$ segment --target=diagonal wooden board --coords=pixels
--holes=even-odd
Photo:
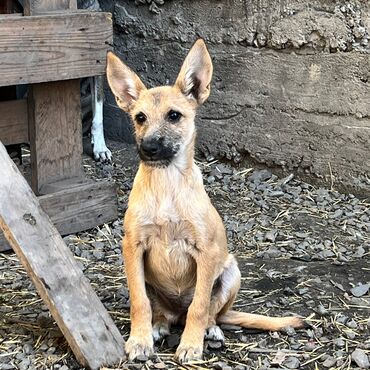
[[[0,227],[35,285],[41,297],[48,306],[50,311],[70,346],[80,364],[95,370],[104,365],[112,365],[119,362],[124,356],[124,341],[115,325],[90,285],[87,279],[79,268],[73,256],[47,215],[42,209],[36,197],[26,181],[8,155],[4,146],[0,141]]]

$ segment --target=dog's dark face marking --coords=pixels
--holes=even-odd
[[[140,96],[133,109],[130,113],[134,123],[136,140],[139,156],[147,165],[155,167],[166,167],[182,152],[182,148],[188,144],[193,137],[194,131],[194,107],[184,95],[175,88],[167,86],[145,90]]]
[[[143,138],[138,146],[138,150],[141,160],[145,162],[149,165],[159,167],[163,167],[169,165],[174,157],[177,153],[180,145],[173,143],[177,143],[182,139],[174,134],[172,137],[155,136]]]

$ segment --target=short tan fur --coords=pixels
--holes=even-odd
[[[124,222],[125,234],[123,241],[123,251],[131,304],[131,333],[126,345],[126,352],[131,360],[141,355],[150,355],[153,351],[153,340],[158,340],[169,333],[171,323],[183,322],[185,326],[175,357],[182,363],[202,358],[204,338],[223,341],[223,333],[217,325],[222,323],[267,330],[279,330],[288,326],[301,327],[304,321],[297,317],[270,317],[239,312],[230,310],[240,286],[240,273],[234,256],[228,253],[226,235],[222,221],[204,189],[201,172],[194,161],[195,120],[196,108],[208,98],[213,69],[212,62],[204,41],[199,39],[189,51],[174,85],[147,89],[136,74],[112,53],[108,53],[107,78],[119,106],[131,115],[135,128],[135,135],[141,161],[130,196]]]

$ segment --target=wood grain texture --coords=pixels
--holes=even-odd
[[[42,13],[46,11],[50,11],[70,9],[77,9],[77,0],[24,0],[24,15],[34,15]]]
[[[80,107],[80,92],[78,79],[33,85],[29,90],[29,111],[28,109],[30,136],[32,177],[31,182],[32,189],[38,194],[41,187],[49,183],[65,179],[82,176],[83,174],[81,155],[82,153],[82,141]]]
[[[0,63],[1,67],[0,86],[35,83],[79,78],[105,74],[106,54],[112,43],[112,22],[110,13],[79,11],[66,13],[27,17],[11,16],[0,16]]]
[[[101,182],[70,183],[67,187],[65,182],[50,184],[46,190],[55,192],[38,197],[42,209],[46,212],[61,235],[66,235],[89,229],[117,219],[118,215],[116,189],[115,183],[103,181]],[[11,249],[0,230],[0,253]]]
[[[4,146],[0,142],[0,226],[36,287],[41,297],[48,306],[50,311],[64,335],[80,364],[97,370],[103,365],[114,364],[124,357],[123,345],[123,339],[115,325],[79,268],[70,250],[64,243],[59,233],[39,204],[38,200],[25,180],[9,157]]]
[[[109,222],[118,218],[117,204],[116,187],[114,183],[103,181],[84,184],[70,187],[60,191],[39,197],[41,205],[61,234],[65,235],[88,229],[104,223]]]
[[[4,145],[26,143],[29,141],[28,124],[27,100],[15,100],[11,101],[0,102],[0,139]]]

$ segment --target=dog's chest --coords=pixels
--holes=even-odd
[[[168,221],[163,224],[148,226],[147,237],[145,243],[146,254],[145,261],[145,271],[147,282],[161,289],[172,291],[173,294],[178,294],[192,286],[194,282],[196,268],[195,261],[193,257],[195,248],[195,239],[191,224],[186,221],[182,221],[174,222]]]

